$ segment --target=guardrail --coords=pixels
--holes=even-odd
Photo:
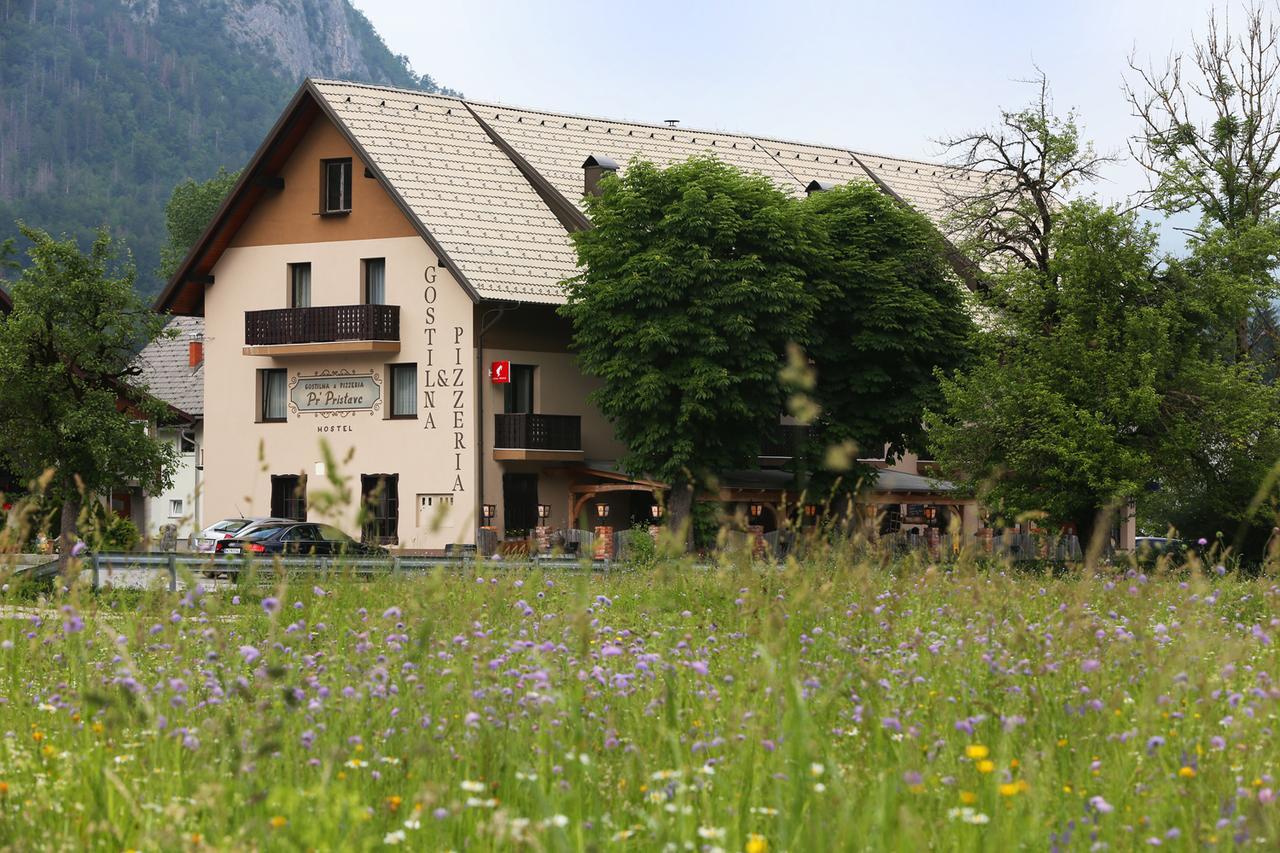
[[[609,572],[618,570],[617,565],[608,560],[578,560],[555,557],[535,557],[519,560],[477,559],[471,556],[435,557],[395,557],[385,558],[320,556],[274,557],[232,557],[193,553],[138,554],[130,553],[93,553],[82,558],[91,574],[93,590],[100,589],[103,575],[118,571],[144,571],[163,572],[167,577],[169,591],[177,591],[179,575],[185,572],[223,574],[236,577],[248,571],[260,573],[275,572],[330,574],[336,572],[348,572],[361,575],[394,575],[433,571],[437,569],[473,570],[478,569],[506,571],[554,568]],[[51,564],[31,577],[48,577],[56,574],[56,564]]]

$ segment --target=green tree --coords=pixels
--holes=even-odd
[[[152,312],[133,290],[134,272],[131,262],[117,263],[111,237],[102,229],[87,255],[70,239],[56,240],[44,231],[19,225],[22,234],[31,243],[28,266],[12,286],[13,312],[0,318],[0,454],[14,473],[29,482],[53,468],[50,491],[61,504],[60,529],[62,560],[68,559],[84,498],[101,493],[122,482],[137,481],[146,492],[168,488],[176,459],[173,447],[152,437],[147,422],[162,415],[165,406],[128,385],[140,374],[133,360],[138,349],[161,333],[165,320]]]
[[[175,187],[165,208],[165,219],[167,240],[160,252],[159,278],[165,282],[175,274],[181,262],[212,220],[218,209],[238,179],[240,171],[230,172],[221,167],[216,175],[203,182],[187,179]]]
[[[755,465],[762,435],[777,426],[784,405],[778,376],[787,343],[803,336],[815,304],[805,285],[804,259],[811,250],[800,207],[760,176],[747,176],[715,159],[705,157],[659,169],[649,163],[632,163],[623,177],[603,180],[601,196],[586,199],[594,228],[573,235],[583,273],[566,282],[569,300],[562,310],[574,325],[574,347],[584,372],[604,380],[591,397],[628,448],[624,464],[633,474],[647,473],[672,485],[669,520],[679,530],[689,515],[694,493],[712,473]]]
[[[1090,536],[1098,509],[1131,500],[1157,487],[1168,496],[1160,504],[1204,497],[1209,483],[1259,482],[1266,469],[1265,459],[1280,449],[1280,400],[1250,363],[1229,363],[1220,358],[1225,334],[1218,283],[1176,263],[1161,271],[1153,228],[1139,224],[1135,214],[1076,200],[1057,212],[1048,275],[1028,270],[1004,281],[1004,305],[981,338],[981,351],[972,367],[941,384],[945,405],[926,419],[931,446],[949,474],[984,492],[987,503],[1008,515],[1043,510],[1052,521],[1075,524],[1083,537]],[[1229,489],[1214,498],[1216,509],[1242,520],[1248,501],[1226,506]]]
[[[802,204],[813,245],[807,261],[809,288],[819,304],[804,342],[815,367],[813,399],[821,409],[814,421],[809,444],[809,470],[823,472],[821,461],[832,447],[851,445],[878,457],[883,449],[892,457],[911,449],[922,450],[922,419],[925,408],[939,402],[937,371],[952,371],[964,361],[973,329],[959,282],[946,263],[942,238],[924,216],[883,194],[872,185],[859,182],[812,195]],[[813,483],[821,493],[828,493],[830,482]]]

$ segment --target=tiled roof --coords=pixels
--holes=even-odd
[[[173,337],[162,336],[146,346],[138,355],[136,362],[143,370],[139,380],[145,384],[150,395],[167,403],[184,413],[198,418],[203,416],[203,361],[193,370],[189,365],[189,341],[203,339],[205,319],[198,317],[186,317],[174,316],[166,326],[166,330],[176,330],[177,334]]]
[[[310,84],[482,297],[535,302],[564,302],[560,281],[577,273],[576,258],[565,226],[522,169],[485,130],[486,126],[569,204],[582,208],[583,160],[592,155],[612,158],[624,169],[632,160],[645,159],[661,166],[709,153],[743,170],[764,175],[785,192],[799,197],[813,179],[841,183],[874,180],[940,224],[948,188],[955,190],[982,179],[981,174],[923,162],[857,152],[845,148],[784,141],[755,136],[579,116],[476,102],[416,92],[335,81],[311,80]]]

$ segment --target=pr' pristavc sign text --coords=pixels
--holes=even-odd
[[[358,374],[320,375],[298,375],[291,388],[290,401],[298,413],[372,412],[380,406],[380,386],[377,378],[371,373]]]

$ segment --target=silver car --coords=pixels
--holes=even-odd
[[[219,521],[201,531],[196,538],[196,551],[206,553],[211,553],[215,551],[215,546],[217,541],[243,535],[249,532],[258,525],[265,523],[286,522],[292,520],[272,517],[257,517],[253,518],[230,518]]]

